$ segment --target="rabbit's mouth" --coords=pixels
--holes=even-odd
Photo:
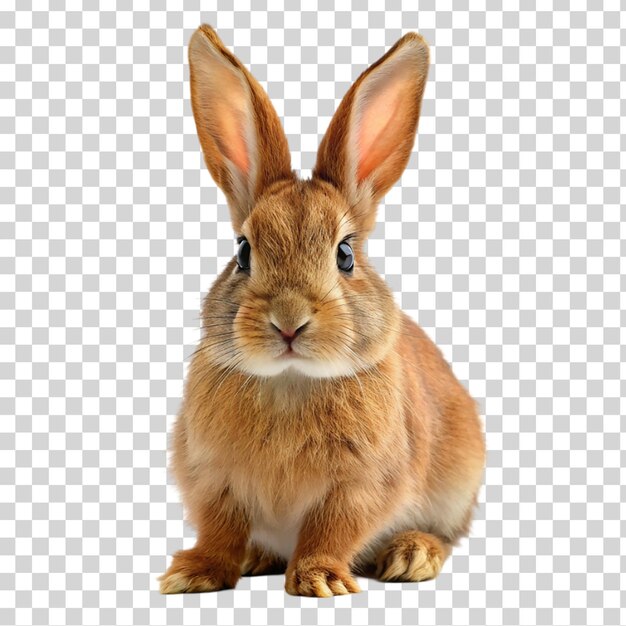
[[[294,350],[293,346],[289,345],[281,354],[279,354],[277,358],[282,359],[305,358],[305,356],[295,350]]]
[[[279,375],[288,370],[300,375],[315,378],[326,378],[350,375],[359,368],[359,363],[351,346],[346,343],[349,331],[343,326],[339,329],[334,328],[332,318],[328,324],[323,325],[306,310],[283,307],[281,314],[271,314],[266,317],[263,313],[255,316],[250,304],[235,319],[235,347],[237,354],[237,368],[249,374],[260,376],[265,378]],[[229,351],[224,359],[233,358]]]
[[[312,378],[324,378],[351,375],[355,369],[352,363],[346,359],[337,359],[333,360],[319,359],[314,355],[302,352],[295,346],[286,348],[278,353],[254,356],[250,355],[243,359],[239,367],[245,372],[262,377],[273,377],[289,371]]]

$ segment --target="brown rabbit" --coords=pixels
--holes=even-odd
[[[362,247],[375,222],[377,203],[402,174],[412,150],[429,63],[428,46],[418,34],[408,33],[358,78],[341,103],[322,142],[311,180],[299,180],[291,169],[288,145],[277,115],[263,89],[206,24],[197,30],[190,41],[191,99],[200,142],[209,171],[226,196],[240,247],[203,302],[203,337],[190,365],[183,404],[173,434],[171,467],[198,539],[194,548],[178,552],[160,582],[161,593],[211,591],[234,586],[241,575],[286,571],[286,590],[293,595],[327,596],[359,591],[351,572],[375,571],[380,580],[420,581],[436,577],[456,540],[468,533],[485,462],[484,438],[475,403],[454,376],[440,352],[417,325],[399,310],[388,287],[369,264]]]

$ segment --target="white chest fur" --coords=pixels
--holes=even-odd
[[[295,549],[301,524],[301,519],[282,526],[258,522],[253,525],[251,536],[251,541],[261,547],[287,560],[290,559]]]
[[[327,490],[327,482],[318,478],[314,481],[298,481],[283,479],[282,484],[278,481],[254,481],[248,480],[242,475],[231,476],[231,485],[238,499],[245,504],[250,515],[251,529],[250,541],[288,560],[295,550],[299,533],[308,513],[322,502]],[[274,485],[274,490],[270,492],[270,485]]]

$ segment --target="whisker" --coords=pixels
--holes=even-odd
[[[339,280],[337,280],[331,288],[326,293],[319,303],[320,305],[323,304],[326,298],[335,287],[338,286],[339,282]]]

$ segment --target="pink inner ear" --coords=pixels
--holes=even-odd
[[[245,110],[246,103],[240,98],[233,97],[229,102],[220,102],[216,107],[215,116],[216,124],[224,152],[242,174],[247,175],[249,171],[249,159],[246,133],[248,122]]]
[[[393,151],[403,139],[400,135],[405,126],[401,104],[407,92],[407,82],[401,78],[395,78],[373,88],[374,93],[365,95],[362,102],[358,105],[361,109],[360,118],[357,122],[357,149],[358,153],[357,178],[359,183],[368,177]]]

